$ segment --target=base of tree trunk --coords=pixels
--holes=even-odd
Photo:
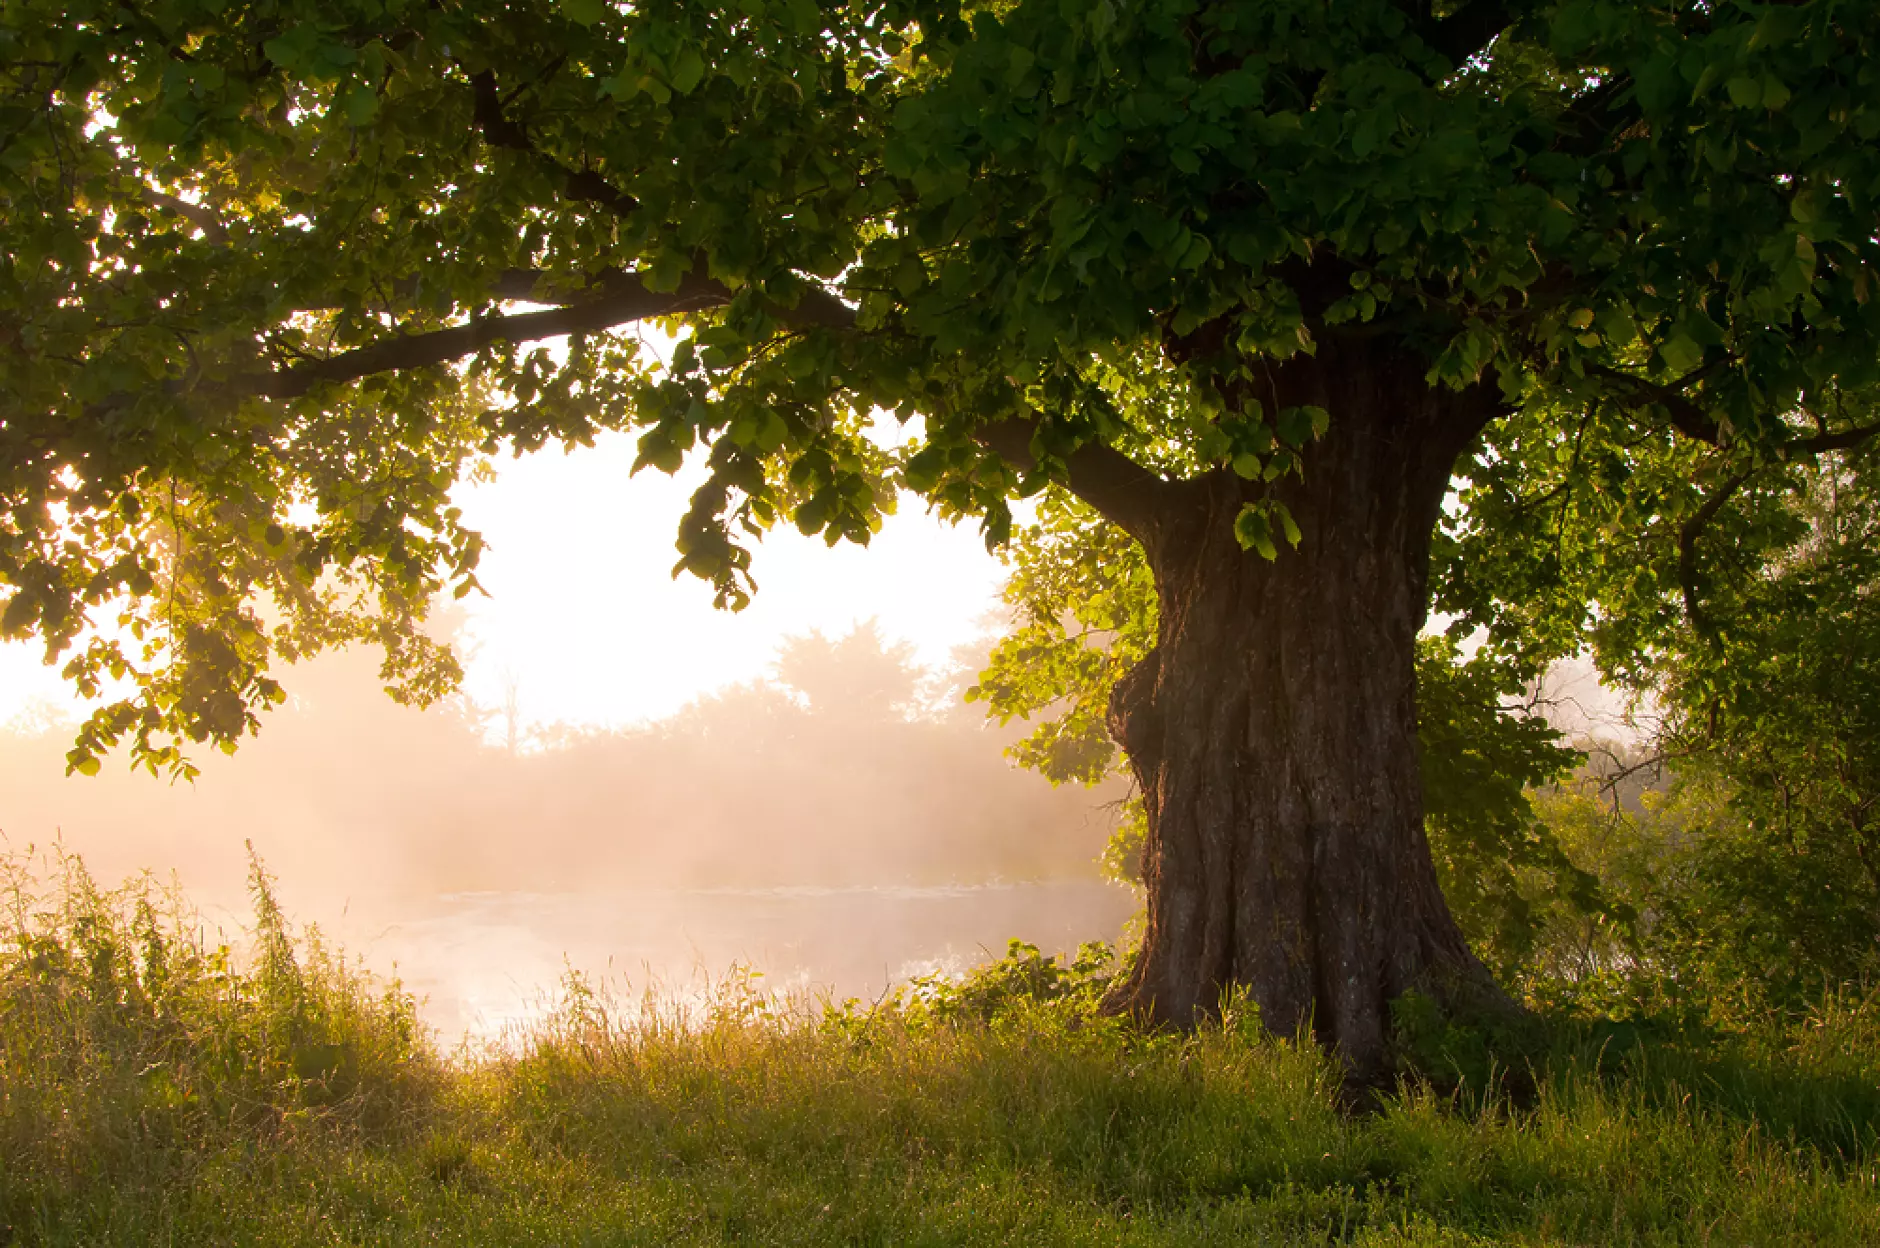
[[[1228,990],[1245,989],[1277,1034],[1310,1034],[1341,1060],[1357,1086],[1388,1081],[1393,1071],[1391,1002],[1409,992],[1423,993],[1454,1015],[1507,1022],[1522,1013],[1469,949],[1440,892],[1425,835],[1416,741],[1414,644],[1425,617],[1428,547],[1455,457],[1482,422],[1461,396],[1430,391],[1418,369],[1381,367],[1371,360],[1322,358],[1293,371],[1294,403],[1322,405],[1333,414],[1328,435],[1308,449],[1303,476],[1264,487],[1221,471],[1188,483],[1144,539],[1159,594],[1158,645],[1114,691],[1110,727],[1127,751],[1146,805],[1147,927],[1135,964],[1105,1003],[1149,1023],[1188,1026],[1215,1013]],[[1232,529],[1242,505],[1265,498],[1285,503],[1303,538],[1272,561],[1240,548]]]

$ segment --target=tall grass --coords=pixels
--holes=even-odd
[[[549,1019],[492,1050],[442,1055],[399,989],[376,984],[282,917],[257,866],[254,928],[230,948],[210,944],[181,900],[144,882],[105,892],[66,859],[44,880],[10,863],[0,953],[0,1240],[20,1243],[1355,1244],[1359,1245],[1880,1243],[1880,998],[1835,1000],[1805,1026],[1708,1035],[1634,1024],[1557,1023],[1514,1082],[1488,1077],[1501,1057],[1427,1019],[1416,1036],[1434,1071],[1365,1116],[1339,1109],[1337,1071],[1311,1048],[1269,1038],[1244,1003],[1195,1034],[1145,1034],[1087,1009],[1107,967],[1096,949],[1069,966],[1021,948],[960,986],[930,981],[879,1005],[819,1007],[779,999],[734,976],[702,1006],[646,1009],[572,978]]]
[[[258,861],[250,874],[254,917],[240,961],[227,944],[208,945],[201,924],[178,892],[158,889],[147,876],[111,891],[100,889],[76,857],[59,855],[46,881],[19,855],[0,862],[0,1186],[0,1214],[16,1226],[84,1197],[100,1185],[164,1188],[187,1181],[206,1153],[238,1139],[258,1149],[289,1147],[296,1136],[347,1133],[358,1139],[390,1139],[435,1094],[445,1073],[417,1019],[415,1003],[394,985],[379,986],[321,942],[317,932],[291,934]]]

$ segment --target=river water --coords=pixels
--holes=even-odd
[[[622,1001],[694,1002],[743,968],[760,974],[757,986],[800,998],[871,998],[917,974],[956,973],[1004,952],[1009,939],[1023,939],[1048,952],[1069,952],[1087,940],[1116,940],[1138,903],[1132,891],[1096,880],[983,884],[613,890],[576,893],[474,892],[441,896],[415,914],[355,914],[333,933],[380,974],[392,971],[423,1001],[424,1016],[446,1042],[501,1039],[506,1030],[526,1026],[553,1007],[559,983],[571,969]]]

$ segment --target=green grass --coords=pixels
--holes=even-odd
[[[1423,1025],[1416,1041],[1450,1092],[1419,1082],[1366,1116],[1338,1109],[1336,1072],[1312,1050],[1267,1038],[1244,1009],[1192,1036],[1147,1036],[1086,1012],[1095,966],[1070,970],[1020,952],[960,991],[930,985],[881,1010],[785,1010],[736,979],[693,1016],[626,1021],[601,992],[571,980],[556,1015],[500,1052],[440,1054],[397,989],[374,984],[306,934],[293,939],[257,875],[258,923],[242,959],[204,945],[186,908],[142,885],[106,894],[73,863],[43,885],[14,862],[0,957],[0,1241],[25,1244],[1368,1244],[1880,1244],[1880,999],[1837,1002],[1806,1022],[1725,1034],[1561,1021],[1515,1081],[1483,1081],[1487,1060],[1467,1034]]]

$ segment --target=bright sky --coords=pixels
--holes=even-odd
[[[1003,575],[971,522],[956,528],[926,514],[922,502],[908,497],[868,548],[826,545],[781,526],[755,552],[753,569],[760,590],[745,612],[715,611],[709,586],[689,575],[673,580],[673,538],[694,474],[671,478],[650,469],[632,478],[633,440],[615,436],[567,455],[554,450],[499,463],[496,481],[458,491],[467,519],[489,542],[478,576],[491,597],[468,597],[467,693],[485,706],[501,706],[506,675],[515,677],[526,721],[618,725],[665,716],[702,692],[764,674],[782,637],[816,628],[837,634],[874,615],[887,636],[913,642],[923,664],[944,664],[951,648],[980,634]],[[72,708],[64,686],[33,644],[0,644],[0,724],[42,699]],[[292,669],[281,676],[292,691]]]
[[[496,482],[462,492],[466,521],[483,531],[490,545],[478,577],[492,597],[470,599],[472,647],[468,692],[485,705],[500,705],[504,671],[515,672],[526,719],[617,724],[666,715],[700,692],[764,674],[782,637],[816,628],[838,634],[873,615],[886,635],[913,642],[923,664],[944,665],[952,647],[979,635],[1004,573],[971,522],[955,528],[926,514],[922,501],[905,496],[868,548],[804,538],[786,524],[773,531],[754,552],[753,573],[760,587],[750,606],[738,614],[713,609],[711,587],[689,574],[673,580],[674,534],[696,476],[669,478],[650,469],[629,480],[634,445],[622,436],[566,456],[551,451],[501,465]]]

